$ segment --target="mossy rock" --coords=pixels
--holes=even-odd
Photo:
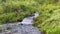
[[[3,27],[4,26],[0,25],[0,32],[2,32]]]

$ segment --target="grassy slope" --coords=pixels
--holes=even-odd
[[[18,0],[20,1],[16,0],[11,0],[4,2],[3,0],[2,3],[0,5],[0,23],[2,24],[8,22],[16,22],[21,20],[28,15],[33,13],[35,10],[35,8],[31,7],[30,6],[36,3],[33,1],[30,3],[30,1],[22,1]]]
[[[38,11],[39,12],[39,16],[35,19],[34,24],[34,26],[37,26],[42,32],[46,32],[43,34],[47,33],[45,34],[60,34],[60,13],[59,15],[60,11],[60,2],[59,4],[58,0],[8,0],[6,1],[1,1],[0,4],[1,2],[0,7],[0,24],[3,24],[7,22],[15,22],[20,21],[25,17],[29,15],[33,14],[34,11]]]

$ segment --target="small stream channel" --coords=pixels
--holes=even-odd
[[[10,23],[1,25],[3,26],[2,31],[1,33],[0,31],[0,34],[41,34],[41,31],[37,30],[39,29],[37,28],[32,25],[33,23],[33,19],[37,17],[39,15],[37,11],[36,13],[35,11],[34,16],[31,16],[24,18],[22,22]],[[8,31],[7,29],[8,26]],[[10,27],[10,28],[9,29],[9,27]]]

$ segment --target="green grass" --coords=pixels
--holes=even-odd
[[[58,0],[0,0],[0,24],[3,24],[9,22],[14,22],[12,23],[20,21],[24,18],[28,16],[33,14],[35,11],[39,12],[39,16],[34,20],[34,24],[32,24],[40,29],[38,30],[40,30],[44,33],[45,31],[45,34],[60,34],[60,26],[59,28],[60,24],[60,1]]]

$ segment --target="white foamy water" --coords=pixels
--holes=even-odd
[[[39,16],[39,13],[37,12],[33,14],[35,15],[33,16],[31,16],[24,18],[22,22],[13,23],[7,24],[3,24],[3,29],[6,29],[7,26],[9,26],[13,29],[9,30],[10,31],[5,34],[9,34],[7,33],[16,34],[41,34],[41,32],[37,29],[39,28],[37,28],[33,26],[32,27],[33,21],[33,19]],[[24,25],[21,25],[22,24]],[[4,33],[4,32],[3,31],[3,33]],[[2,33],[1,32],[1,34],[2,34]]]
[[[39,17],[39,13],[37,12],[33,14],[35,15],[33,16],[24,18],[22,22],[20,23],[25,24],[33,24],[33,19],[37,17],[38,15]]]

